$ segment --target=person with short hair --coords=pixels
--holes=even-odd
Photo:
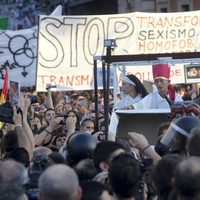
[[[80,183],[83,193],[83,195],[81,200],[111,200],[113,199],[111,194],[110,193],[109,188],[105,185],[99,182],[93,181],[83,181]]]
[[[10,159],[11,160],[5,160],[0,162],[0,199],[3,200],[26,200],[28,199],[25,193],[23,185],[27,182],[28,178],[27,172],[25,167],[21,164],[15,161]]]
[[[177,197],[178,200],[199,200],[200,198],[200,158],[198,157],[191,157],[186,160],[182,161],[176,168],[174,174],[174,186]]]
[[[45,119],[47,123],[47,127],[41,132],[40,133],[35,135],[35,142],[36,146],[38,146],[42,145],[46,146],[50,144],[53,138],[53,132],[58,128],[59,124],[62,119],[62,117],[56,117],[56,114],[54,109],[52,108],[48,108],[45,112]]]
[[[89,105],[90,107],[89,100],[86,98],[81,98],[78,102],[77,106],[78,110],[81,115],[81,120],[85,119],[85,117],[86,119],[89,113]]]
[[[113,155],[117,153],[117,154],[123,152],[123,153],[125,152],[124,147],[120,144],[113,141],[101,141],[103,142],[98,143],[95,149],[94,148],[93,156],[93,160],[96,168],[98,172],[107,171],[108,171],[108,169],[109,163]]]
[[[173,177],[175,167],[182,161],[184,160],[184,156],[183,156],[176,154],[168,154],[164,156],[163,156],[153,168],[152,174],[153,184],[155,186],[157,195],[159,200],[167,200],[170,193],[173,189],[172,179]]]
[[[94,121],[90,120],[92,119],[87,118],[85,119],[83,119],[80,124],[80,131],[85,131],[91,134],[93,131],[94,133],[95,126]]]
[[[194,128],[191,132],[191,137],[189,138],[188,139],[186,147],[187,151],[187,153],[191,156],[196,156],[200,157],[200,128]]]
[[[78,162],[73,168],[77,174],[79,179],[79,181],[85,181],[92,180],[97,173],[96,168],[95,168],[93,160],[89,158],[85,158],[87,159],[83,159]]]
[[[131,200],[135,199],[136,196],[138,191],[138,186],[141,175],[138,161],[134,159],[134,157],[129,154],[125,153],[122,153],[115,157],[110,164],[108,172],[109,172],[109,177],[111,188],[114,194],[114,199],[117,200]]]
[[[80,186],[79,188],[79,183],[78,178],[74,170],[68,166],[61,164],[56,164],[46,169],[42,174],[39,179],[39,189],[38,200],[80,200],[81,198],[82,192]]]

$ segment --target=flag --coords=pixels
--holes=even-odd
[[[8,89],[8,70],[6,69],[5,77],[2,91],[0,98],[0,104],[2,104],[6,102],[7,95]],[[3,124],[3,122],[0,122],[0,130],[2,128]]]
[[[8,70],[6,70],[5,76],[4,83],[2,91],[0,98],[0,104],[2,104],[6,102],[7,95],[8,89]]]

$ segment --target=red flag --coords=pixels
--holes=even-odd
[[[0,98],[0,104],[2,104],[6,102],[7,95],[8,89],[8,70],[6,69],[5,77],[4,82],[4,83],[2,91]],[[2,128],[4,123],[0,121],[0,130]]]
[[[6,69],[5,77],[4,82],[3,88],[2,91],[0,98],[0,104],[2,104],[6,102],[7,95],[8,89],[8,70]]]

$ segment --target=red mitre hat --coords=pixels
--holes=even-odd
[[[169,80],[170,78],[170,65],[168,64],[156,64],[152,66],[152,68],[153,76],[154,80],[159,79],[164,79]]]

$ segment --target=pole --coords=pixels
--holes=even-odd
[[[98,88],[97,73],[97,61],[95,58],[94,63],[94,73],[93,71],[94,77],[94,81],[95,97],[95,118],[96,130],[95,130],[96,132],[99,131],[99,123],[98,118],[99,114],[98,105]]]

